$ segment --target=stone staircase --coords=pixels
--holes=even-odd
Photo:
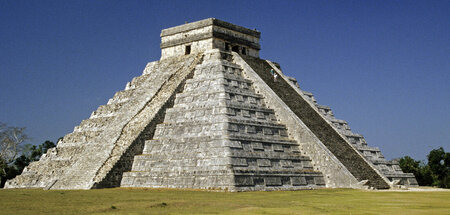
[[[384,175],[392,182],[397,185],[414,186],[419,186],[413,174],[411,173],[403,173],[397,161],[388,161],[386,160],[378,147],[369,147],[367,143],[362,134],[353,133],[346,120],[336,119],[330,107],[318,104],[312,93],[306,91],[302,91],[308,100],[316,106],[319,111],[342,135],[346,137],[349,142],[369,161]],[[298,87],[297,81],[293,78],[288,78],[294,82],[292,83]]]
[[[275,64],[270,65],[267,61],[257,58],[242,55],[236,57],[243,59],[248,66],[264,81],[289,108],[327,148],[333,155],[333,157],[337,158],[358,181],[364,182],[367,186],[379,189],[386,189],[390,187],[387,178],[369,161],[353,147],[351,143],[334,128],[330,122],[317,111],[317,107],[310,104],[300,93],[296,88],[295,83],[291,84],[288,78],[285,80],[280,72],[278,81],[274,83],[272,74],[270,72],[271,69],[278,70]]]
[[[141,153],[143,146],[144,140],[160,120],[160,116],[167,104],[171,102],[171,97],[192,71],[196,64],[202,60],[200,55],[190,55],[164,59],[157,62],[152,62],[147,65],[142,75],[127,83],[125,90],[117,92],[106,105],[102,105],[92,113],[90,118],[82,121],[79,126],[75,127],[73,132],[64,136],[62,140],[58,142],[57,147],[48,151],[39,161],[31,163],[20,175],[6,183],[5,188],[89,189],[96,187],[112,187],[120,185],[121,172],[127,169],[131,169],[131,160],[127,162],[122,159],[132,159],[129,153]],[[148,125],[153,123],[153,127]]]
[[[266,107],[262,96],[256,93],[252,86],[252,82],[242,77],[242,70],[238,65],[231,63],[227,59],[228,54],[215,50],[204,54],[208,56],[202,64],[197,66],[193,79],[187,80],[183,91],[177,94],[174,106],[166,111],[164,122],[156,127],[155,135],[152,140],[146,141],[142,155],[135,156],[132,171],[124,173],[121,187],[158,187],[181,188],[219,189],[235,191],[258,190],[281,190],[306,189],[325,186],[322,173],[313,170],[310,158],[301,154],[297,143],[289,138],[285,126],[279,123],[273,110]]]

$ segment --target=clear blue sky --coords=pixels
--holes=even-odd
[[[409,155],[417,159],[424,160],[431,149],[443,146],[447,152],[450,147],[450,1],[212,1],[43,1],[0,0],[0,121],[13,126],[27,127],[27,133],[33,138],[30,143],[39,144],[48,139],[54,141],[68,133],[100,105],[104,104],[132,78],[140,75],[147,62],[158,60],[160,56],[160,29],[212,17],[261,31],[261,57],[280,63],[285,74],[295,77],[299,80],[302,89],[313,92],[319,102],[332,108],[337,118],[347,120],[354,131],[363,134],[370,145],[379,147],[388,159]]]

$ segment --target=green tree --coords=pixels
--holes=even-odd
[[[11,179],[22,173],[23,169],[31,163],[31,162],[39,160],[42,155],[47,152],[47,150],[51,148],[57,146],[52,142],[47,140],[43,143],[37,146],[36,145],[26,144],[21,151],[21,155],[16,158],[12,164],[7,164],[0,159],[0,165],[2,165],[3,172],[1,174],[1,180],[0,187],[3,187],[7,180]]]
[[[14,161],[14,165],[20,174],[21,174],[24,168],[34,161],[38,161],[42,155],[46,153],[48,149],[52,148],[56,146],[55,143],[52,142],[48,140],[38,146],[29,144],[25,145],[24,149],[21,156],[20,156]]]
[[[428,166],[423,163],[424,162],[414,160],[414,159],[408,156],[406,156],[399,159],[399,165],[403,172],[408,173],[413,173],[417,181],[420,186],[431,186],[433,183],[433,179],[432,174]]]
[[[432,186],[435,180],[431,171],[428,165],[426,165],[422,162],[420,162],[419,171],[416,177],[416,179],[421,186]]]
[[[410,156],[406,156],[401,158],[400,157],[399,164],[403,172],[411,173],[415,173],[419,171],[420,165],[420,161],[417,161],[410,157]]]
[[[7,166],[7,165],[3,158],[0,157],[0,179],[3,179],[6,175],[5,169]]]
[[[428,159],[428,165],[434,177],[436,177],[436,180],[434,181],[434,185],[444,188],[450,188],[450,153],[444,151],[443,147],[438,148],[440,149],[433,149],[429,154],[427,157]]]

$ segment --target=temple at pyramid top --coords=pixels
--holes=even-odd
[[[259,57],[260,43],[259,45],[260,31],[253,30],[213,18],[209,18],[203,20],[161,30],[161,59],[201,52],[212,49],[218,49],[224,51],[233,51],[246,56]]]

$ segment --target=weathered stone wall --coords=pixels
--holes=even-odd
[[[278,96],[238,54],[233,53],[234,58],[234,62],[242,67],[244,77],[253,81],[253,85],[256,91],[264,96],[267,106],[275,110],[276,116],[279,120],[285,124],[288,130],[288,135],[298,142],[299,151],[302,151],[302,154],[311,158],[312,162],[311,162],[315,169],[323,173],[326,186],[335,188],[339,187],[348,188],[362,188],[358,181],[340,162],[327,148],[290,109]]]
[[[220,189],[235,191],[258,190],[282,190],[301,189],[324,186],[323,174],[312,169],[310,158],[301,155],[296,142],[288,138],[285,126],[277,121],[272,110],[267,108],[261,96],[254,92],[251,81],[242,78],[242,69],[238,66],[229,62],[230,54],[221,52],[217,50],[212,50],[205,53],[205,61],[196,68],[194,78],[187,81],[183,92],[177,94],[174,107],[167,110],[164,123],[157,126],[154,139],[146,142],[143,154],[135,157],[132,171],[125,173],[121,185],[125,187],[160,187],[183,188]]]
[[[174,102],[176,93],[180,92],[183,89],[186,79],[192,78],[193,74],[193,69],[196,64],[201,63],[199,55],[199,60],[194,63],[183,72],[180,72],[180,74],[176,74],[170,78],[162,88],[160,95],[166,94],[170,94],[170,92],[163,92],[169,90],[174,87],[176,87],[176,89],[161,108],[157,109],[154,105],[150,105],[146,109],[153,110],[157,110],[156,115],[149,117],[152,119],[145,128],[121,156],[119,160],[115,162],[113,167],[102,180],[94,185],[95,188],[115,187],[119,187],[122,179],[123,172],[130,171],[133,163],[134,156],[142,153],[144,147],[145,141],[151,139],[154,135],[156,125],[162,123],[164,119],[166,112],[167,108],[173,107]],[[142,119],[138,119],[138,121],[147,121]],[[186,75],[187,71],[191,71],[187,76]],[[155,99],[157,99],[159,95],[156,95]],[[146,119],[149,116],[145,116]],[[182,81],[180,84],[180,79]]]
[[[370,162],[385,176],[390,180],[392,184],[396,185],[409,186],[419,186],[413,174],[411,173],[403,173],[397,162],[393,161],[388,161],[386,160],[378,147],[369,147],[363,135],[354,133],[346,121],[340,119],[336,119],[330,107],[318,104],[312,93],[304,91],[302,91],[306,98],[310,103],[314,104],[320,114],[322,114],[327,121],[343,136],[347,138],[348,142],[354,147]],[[288,77],[291,83],[295,85],[294,87],[300,88],[295,78]],[[270,65],[275,68],[274,64],[268,61]]]
[[[130,143],[136,139],[138,135],[138,131],[150,124],[152,119],[156,117],[158,112],[168,103],[170,104],[170,100],[176,92],[186,79],[201,59],[201,55],[192,55],[183,58],[185,59],[178,59],[182,66],[178,67],[176,71],[174,71],[168,80],[164,82],[160,89],[153,98],[149,101],[144,109],[129,122],[127,127],[122,130],[122,134],[116,143],[114,148],[109,158],[98,172],[94,180],[97,183],[104,180],[104,178],[114,164],[123,156],[124,150],[129,147]]]
[[[132,146],[131,145],[175,91],[177,87],[186,77],[189,73],[189,67],[198,61],[194,55],[190,55],[148,64],[152,71],[146,68],[142,76],[135,78],[126,86],[126,90],[117,92],[107,105],[102,105],[91,115],[90,119],[85,120],[75,128],[73,133],[67,135],[60,141],[55,149],[51,150],[37,162],[30,164],[21,175],[12,180],[8,181],[5,187],[10,188],[27,188],[36,187],[58,189],[89,189],[99,183],[106,186],[102,181],[111,169],[120,169],[121,164],[115,165],[122,157],[128,149],[128,153],[139,151],[139,144]],[[123,163],[124,168],[128,165]]]
[[[200,40],[192,41],[187,43],[168,47],[166,48],[161,49],[161,59],[169,58],[172,57],[177,56],[181,56],[185,54],[186,46],[189,45],[191,46],[191,54],[197,54],[204,51],[212,49],[214,46],[214,39],[210,37]]]
[[[255,57],[259,57],[259,53],[260,47],[259,43],[260,33],[256,31],[234,25],[232,24],[211,18],[163,30],[161,34],[161,59],[169,57],[184,55],[185,54],[186,46],[190,46],[192,52],[201,52],[215,48],[222,50],[226,50],[226,44],[229,44],[230,50],[233,46],[237,46],[241,49],[246,48],[245,54]]]
[[[360,154],[348,143],[346,139],[339,134],[314,108],[309,102],[302,97],[300,93],[289,84],[288,80],[285,80],[281,75],[277,82],[274,82],[272,76],[269,72],[272,68],[267,62],[261,59],[245,56],[241,56],[245,61],[284,102],[329,150],[348,170],[353,176],[359,180],[368,180],[367,185],[379,189],[385,189],[390,187],[386,178],[380,173]],[[276,67],[272,69],[279,70]]]

